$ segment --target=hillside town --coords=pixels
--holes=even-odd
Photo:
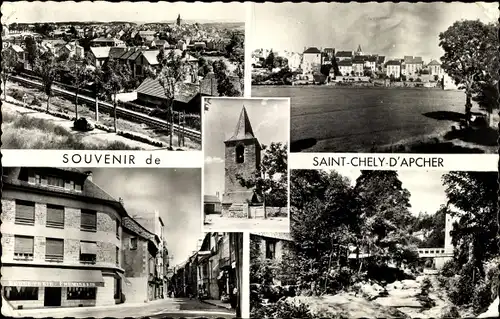
[[[360,44],[356,50],[337,50],[331,47],[320,48],[316,47],[305,47],[302,52],[291,52],[286,50],[276,51],[269,49],[255,49],[252,54],[252,84],[275,85],[302,85],[307,84],[374,86],[411,87],[436,87],[450,89],[457,89],[454,83],[441,67],[441,63],[434,59],[426,62],[419,56],[406,56],[398,58],[391,58],[375,53],[371,54],[364,51]]]
[[[211,22],[207,23],[185,22],[179,13],[173,22],[151,23],[120,22],[12,23],[2,26],[2,66],[3,98],[8,102],[4,112],[31,110],[43,111],[42,104],[46,104],[45,116],[37,114],[31,117],[49,119],[53,122],[62,117],[74,121],[72,130],[82,132],[93,130],[101,134],[116,133],[114,137],[108,136],[104,140],[88,139],[79,146],[69,141],[63,145],[45,145],[42,141],[37,145],[25,140],[5,140],[4,144],[11,148],[35,148],[140,149],[161,148],[180,150],[200,149],[201,139],[201,96],[240,96],[243,91],[244,23]],[[19,120],[17,114],[12,116],[11,121]]]

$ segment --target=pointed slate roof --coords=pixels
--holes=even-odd
[[[235,131],[232,137],[227,140],[229,141],[251,139],[255,138],[248,115],[244,106],[243,107],[239,117]]]

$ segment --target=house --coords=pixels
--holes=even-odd
[[[67,44],[67,42],[61,39],[44,39],[41,41],[41,45],[44,46],[50,50],[53,54],[57,54],[58,51]]]
[[[351,51],[339,51],[336,53],[336,57],[338,61],[351,60],[352,60],[353,56],[353,52]]]
[[[335,49],[333,48],[325,48],[323,51],[323,52],[326,56],[326,60],[327,59],[331,61],[335,56]]]
[[[178,83],[175,89],[174,110],[179,111],[184,111],[187,113],[201,114],[201,96],[210,96],[213,92],[209,91],[203,83]],[[160,84],[157,79],[146,78],[137,89],[137,99],[139,104],[161,108],[162,108],[168,99],[163,88]],[[216,91],[216,81],[214,78],[215,86],[215,93]]]
[[[353,67],[352,62],[351,60],[342,60],[337,63],[339,68],[339,72],[344,76],[349,76],[351,75],[353,71]]]
[[[365,62],[364,67],[371,70],[372,72],[376,72],[377,70],[377,63],[378,57],[376,56],[368,56],[365,60]]]
[[[322,61],[321,52],[318,48],[314,47],[310,47],[310,48],[305,49],[302,55],[302,64],[301,69],[303,70],[303,74],[309,74],[317,72],[321,71],[320,70],[321,65]]]
[[[177,49],[183,51],[187,50],[187,46],[188,46],[185,41],[181,40],[180,39],[175,47]]]
[[[59,56],[66,54],[69,58],[70,57],[76,56],[83,60],[84,56],[84,51],[83,47],[79,45],[75,42],[71,42],[61,47],[57,50],[56,55]]]
[[[429,74],[434,76],[436,75],[440,77],[444,74],[443,70],[441,67],[441,63],[435,60],[433,60],[428,64]]]
[[[385,61],[385,56],[378,56],[377,59],[377,67],[384,67]]]
[[[5,49],[6,50],[11,51],[12,54],[16,57],[18,65],[23,68],[26,69],[28,66],[27,54],[23,48],[18,45],[13,44]]]
[[[102,37],[91,40],[90,45],[92,47],[110,47],[125,46],[125,42],[121,40],[114,38],[109,38]]]
[[[1,281],[3,294],[13,307],[19,309],[53,307],[103,306],[114,305],[123,301],[121,287],[125,277],[122,259],[122,221],[129,216],[123,205],[100,188],[92,179],[93,173],[69,168],[50,168],[23,167],[21,168],[4,168],[2,179],[3,183],[2,202],[2,276]]]
[[[156,49],[169,49],[170,47],[169,43],[165,40],[157,40],[156,39],[155,44]]]
[[[392,77],[391,76],[396,79],[398,79],[400,78],[402,73],[401,72],[402,70],[401,65],[401,61],[397,60],[391,60],[386,63],[386,74],[388,77]]]
[[[208,47],[207,46],[205,42],[194,42],[193,44],[193,48],[196,50],[204,50]]]
[[[421,57],[405,56],[404,59],[404,63],[406,71],[406,76],[417,76],[419,72],[423,69],[423,62]]]
[[[302,55],[299,53],[292,53],[287,56],[288,66],[292,71],[295,71],[301,67],[302,61]]]
[[[168,251],[165,236],[165,226],[158,210],[151,212],[140,212],[132,215],[132,219],[138,223],[150,233],[155,235],[155,238],[159,238],[158,247],[156,255],[151,254],[151,258],[154,259],[150,269],[151,272],[154,276],[153,280],[148,280],[149,288],[148,296],[149,300],[163,299],[167,295],[166,278],[166,274],[168,266]],[[154,252],[154,248],[149,250]]]
[[[355,56],[352,62],[352,70],[356,76],[362,76],[364,73],[364,69],[365,61],[363,57],[361,56]]]
[[[267,233],[251,233],[250,236],[251,245],[257,248],[256,251],[258,255],[252,255],[251,258],[252,259],[256,258],[262,260],[274,260],[278,261],[282,260],[285,254],[292,244],[293,243],[293,239],[289,233],[265,232]],[[274,277],[273,279],[274,284],[278,285],[282,285],[289,284],[288,282],[282,282]]]
[[[204,213],[205,215],[212,214],[220,214],[222,211],[222,204],[219,197],[219,193],[215,194],[217,195],[204,195]]]
[[[111,47],[91,47],[90,49],[90,53],[91,63],[96,67],[102,67],[108,58]]]

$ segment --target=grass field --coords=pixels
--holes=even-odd
[[[82,142],[82,139],[61,126],[44,119],[9,111],[3,108],[2,113],[3,122],[2,125],[2,148],[7,149],[73,149],[77,150],[82,149],[107,150],[140,150],[140,148],[133,148],[121,142],[117,141],[107,143],[93,144],[86,142]]]

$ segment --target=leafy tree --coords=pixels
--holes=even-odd
[[[242,186],[249,188],[254,188],[254,191],[257,196],[262,199],[264,207],[264,217],[267,218],[266,206],[283,207],[287,207],[287,201],[287,145],[285,144],[272,142],[268,148],[266,145],[262,145],[262,150],[264,151],[259,168],[254,172],[253,177],[246,179],[238,174],[236,177]]]
[[[472,96],[479,82],[484,80],[488,73],[488,66],[492,63],[491,58],[498,55],[498,41],[491,41],[491,30],[489,26],[477,20],[466,20],[464,21],[457,21],[444,32],[439,35],[440,42],[439,44],[445,52],[441,59],[443,69],[450,77],[454,79],[456,84],[465,90],[466,98],[465,108],[466,124],[470,125],[472,102]]]
[[[33,68],[35,67],[35,64],[38,57],[39,53],[36,42],[35,41],[32,36],[27,36],[24,40],[27,56],[26,58],[30,66]]]
[[[75,93],[75,119],[78,119],[78,96],[81,89],[86,87],[90,82],[92,78],[91,76],[91,72],[89,69],[90,62],[86,59],[83,59],[75,55],[69,59],[67,64],[66,69],[71,80],[71,83],[76,90]]]
[[[180,55],[176,54],[174,50],[170,50],[166,53],[164,49],[162,48],[157,56],[161,69],[157,77],[157,79],[162,87],[166,98],[166,109],[171,113],[170,126],[170,130],[169,145],[172,150],[174,129],[173,130],[174,122],[174,106],[176,95],[176,87],[185,80],[188,69],[185,57],[185,51]]]
[[[8,80],[10,75],[15,69],[17,65],[17,59],[15,55],[12,50],[4,49],[6,50],[2,50],[1,57],[2,55],[1,64],[2,80],[4,87],[4,98],[6,101],[6,84]]]
[[[72,25],[71,27],[70,25],[69,32],[72,36],[76,38],[78,34],[77,30],[76,30],[75,26]]]
[[[407,79],[405,75],[402,75],[401,78],[401,79],[404,83]]]
[[[264,67],[266,67],[270,70],[274,67],[275,61],[275,55],[272,49],[268,55],[265,60]]]
[[[47,23],[39,24],[40,23],[35,23],[34,27],[34,31],[46,37],[48,37],[53,30],[54,32],[54,27],[51,25]]]
[[[55,56],[49,51],[39,57],[35,62],[35,71],[41,78],[42,83],[44,92],[47,96],[47,112],[49,111],[50,101],[52,94],[52,86],[54,82],[57,78],[60,71],[60,65],[57,61]]]
[[[226,64],[224,60],[220,59],[213,62],[212,64],[214,73],[217,80],[217,91],[220,96],[239,96],[240,93],[233,83],[228,75],[229,71]]]
[[[445,238],[445,221],[446,215],[449,211],[447,206],[444,205],[439,208],[437,212],[431,215],[427,214],[419,214],[416,218],[413,228],[414,231],[424,231],[425,236],[421,243],[420,242],[420,247],[443,247]]]
[[[321,65],[320,69],[320,73],[328,77],[330,73],[331,65],[327,65],[323,64],[324,65]]]
[[[335,57],[332,57],[331,62],[332,67],[334,71],[335,76],[342,76],[342,75],[339,69],[338,64],[338,63]]]
[[[117,94],[123,89],[126,84],[130,79],[132,73],[128,65],[121,64],[120,62],[114,59],[110,58],[103,66],[102,71],[102,79],[103,89],[108,95],[112,96],[113,106],[114,130],[116,134],[117,131]]]
[[[361,215],[363,220],[362,237],[364,247],[373,257],[373,259],[384,263],[392,260],[398,262],[405,262],[401,258],[401,251],[408,250],[412,250],[411,243],[410,227],[413,219],[409,210],[410,206],[409,198],[410,194],[408,190],[403,187],[402,183],[399,179],[396,171],[362,171],[361,175],[357,178],[355,189],[359,196],[361,208]]]
[[[243,62],[244,58],[244,36],[241,32],[235,31],[231,33],[229,42],[226,46],[226,56],[232,61],[239,63]]]

